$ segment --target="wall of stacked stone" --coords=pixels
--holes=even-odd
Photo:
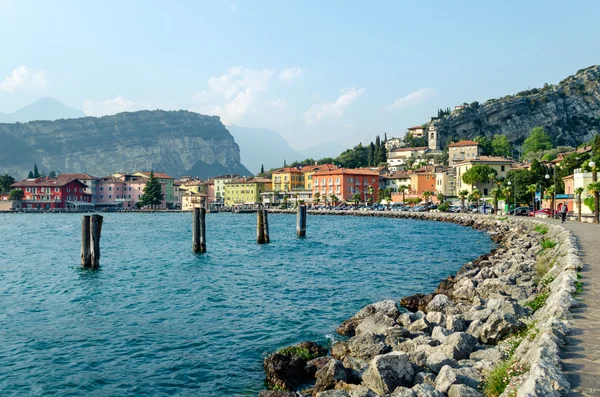
[[[436,293],[442,295],[432,300],[436,294],[402,301],[404,306],[413,306],[416,316],[392,316],[393,321],[388,319],[390,307],[383,302],[371,305],[370,320],[361,325],[365,318],[364,309],[341,326],[342,332],[349,330],[352,336],[356,329],[362,332],[386,325],[409,330],[423,336],[410,340],[398,337],[405,343],[390,353],[377,356],[366,366],[351,356],[351,350],[365,347],[341,343],[333,346],[332,355],[341,360],[323,361],[324,369],[319,368],[322,378],[328,367],[336,373],[354,364],[359,369],[362,391],[370,395],[474,395],[476,387],[470,388],[468,382],[461,384],[456,378],[478,378],[473,374],[466,376],[468,366],[448,366],[440,355],[450,342],[435,346],[427,346],[428,340],[437,338],[442,341],[449,336],[468,344],[472,335],[478,338],[477,345],[486,340],[493,343],[480,351],[474,351],[472,355],[483,359],[472,366],[481,372],[488,372],[501,360],[500,347],[492,346],[509,336],[505,332],[521,333],[518,346],[510,356],[510,365],[521,370],[501,396],[556,396],[568,393],[571,388],[561,368],[560,352],[569,331],[570,309],[578,304],[574,297],[577,290],[577,272],[583,266],[578,256],[576,242],[571,233],[559,226],[550,225],[531,218],[517,218],[470,214],[391,212],[308,211],[312,215],[349,215],[367,217],[386,217],[451,222],[487,231],[500,246],[497,252],[489,255],[494,267],[485,258],[476,265],[469,263],[456,276],[442,282]],[[412,344],[410,360],[414,362],[415,352],[425,352],[421,368],[435,368],[432,379],[427,379],[426,373],[416,374],[422,378],[413,388],[400,387],[394,392],[381,386],[386,383],[374,369],[378,364],[376,360],[400,360],[398,350],[407,349],[406,344]],[[339,380],[333,390],[314,391],[313,395],[320,397],[354,395],[360,390]],[[449,331],[453,312],[469,317],[469,330]],[[543,293],[546,301],[531,317],[527,315],[527,309],[519,305]],[[444,287],[456,302],[456,307],[431,308],[446,299]],[[486,313],[500,312],[495,325],[485,317],[480,323],[477,317]],[[443,316],[447,319],[442,327],[436,327],[436,317]],[[429,331],[417,331],[421,321],[429,325]],[[541,247],[542,239],[555,243],[554,247]],[[528,327],[524,331],[520,317],[527,316]],[[498,298],[498,290],[509,297],[508,302]],[[545,235],[534,229],[542,224]],[[479,274],[497,272],[489,278]],[[317,386],[323,381],[317,371]],[[427,356],[440,358],[440,362],[431,364],[435,359]],[[294,213],[290,211],[273,210],[279,213]],[[480,279],[474,283],[471,279],[473,275]],[[513,321],[520,327],[509,327]],[[365,386],[377,389],[375,394]],[[487,261],[488,269],[481,267]],[[307,230],[310,236],[310,219]],[[384,308],[380,315],[378,307]],[[519,234],[528,236],[522,239]],[[423,346],[417,346],[423,340]]]

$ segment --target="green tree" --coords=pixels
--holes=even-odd
[[[505,180],[505,184],[508,184],[508,181],[511,181],[511,187],[516,193],[516,198],[518,202],[529,202],[530,197],[530,193],[528,193],[527,188],[530,185],[540,183],[541,179],[530,171],[526,169],[518,169],[514,170],[510,170],[507,174]]]
[[[443,203],[445,201],[445,197],[446,198],[444,194],[440,192],[441,193],[438,193],[437,197],[440,203]]]
[[[428,191],[426,191],[422,193],[423,198],[426,203],[426,211],[429,211],[429,199],[432,195],[432,192]]]
[[[492,155],[493,151],[493,149],[492,142],[485,136],[478,136],[474,138],[474,141],[478,143],[483,155],[488,155],[486,156]]]
[[[34,164],[33,177],[34,178],[39,178],[40,176],[38,169],[37,164]]]
[[[373,165],[375,166],[379,166],[377,165],[387,163],[387,151],[384,142],[381,142],[380,144],[380,148],[377,159],[376,164]],[[379,136],[377,136],[377,139],[379,139]]]
[[[375,165],[375,146],[373,142],[371,142],[368,149],[368,165],[371,166]]]
[[[478,184],[487,183],[493,178],[497,177],[497,171],[492,167],[486,164],[476,164],[468,170],[462,175],[462,181],[467,184],[474,186]]]
[[[497,214],[498,212],[498,202],[499,198],[502,194],[502,192],[500,188],[495,188],[491,190],[491,194],[493,199],[494,210],[494,214]]]
[[[511,156],[512,151],[512,147],[508,139],[505,135],[499,134],[493,136],[491,144],[492,148],[492,152],[494,156],[498,156],[507,157]]]
[[[161,185],[158,179],[154,175],[153,171],[151,171],[150,176],[148,180],[145,185],[144,192],[140,200],[140,205],[143,206],[150,205],[153,209],[155,205],[159,205],[164,200],[164,196]]]
[[[8,191],[10,190],[10,186],[15,183],[15,179],[11,176],[8,174],[3,174],[5,175],[0,175],[0,192]]]
[[[337,157],[334,161],[334,163],[346,168],[359,168],[368,166],[368,148],[363,146],[364,145],[360,144],[351,149],[347,149]]]
[[[371,206],[373,203],[374,193],[374,189],[373,186],[369,185],[368,188],[369,199]]]
[[[52,170],[50,171],[48,176],[51,178],[56,178],[57,175],[55,171]]]
[[[11,200],[22,200],[24,196],[24,191],[19,189],[15,189],[10,191],[9,198]]]
[[[527,193],[532,195],[532,208],[535,208],[535,194],[537,191],[537,185],[535,184],[531,184],[527,186]]]
[[[398,187],[398,191],[402,193],[402,198],[403,204],[405,201],[405,194],[408,189],[408,186],[406,185],[401,185]]]
[[[458,194],[461,201],[461,212],[465,212],[465,200],[467,197],[469,193],[467,190],[460,190]]]
[[[578,219],[580,223],[582,221],[581,216],[582,195],[582,194],[584,191],[585,190],[581,187],[577,187],[574,192],[576,196],[578,211]]]
[[[31,171],[29,171],[28,175],[28,179],[33,179],[34,177],[33,172]]]
[[[542,150],[549,150],[553,147],[551,138],[546,132],[543,127],[538,126],[533,128],[530,132],[529,137],[524,140],[523,147],[523,154],[526,155],[527,153],[534,152]]]
[[[319,192],[315,192],[314,196],[313,197],[313,202],[317,205],[319,204],[321,196]]]
[[[332,205],[335,207],[336,206],[338,202],[338,198],[337,196],[332,194],[330,197]]]
[[[479,202],[482,196],[482,192],[478,189],[474,189],[470,195],[470,197],[469,195],[471,201],[475,201],[476,203],[477,210],[479,210]]]
[[[356,208],[357,207],[358,207],[359,202],[360,204],[361,197],[360,193],[356,193],[352,195],[352,200]]]
[[[264,170],[264,166],[265,165],[261,164],[261,168],[260,173],[262,175],[264,175],[265,171]]]
[[[598,216],[600,207],[599,206],[600,183],[600,182],[595,182],[588,185],[587,189],[589,193],[593,194],[593,199],[594,209],[593,207],[594,215],[594,223],[598,223]]]

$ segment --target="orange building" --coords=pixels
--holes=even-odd
[[[437,189],[436,184],[436,174],[432,172],[423,172],[421,173],[415,173],[410,176],[411,181],[410,186],[410,193],[414,195],[421,195],[425,192],[428,191],[436,194]]]
[[[371,201],[376,202],[379,185],[379,172],[366,169],[358,169],[338,168],[332,170],[315,172],[312,177],[312,186],[313,200],[317,192],[322,197],[330,197],[334,195],[341,201],[352,202],[352,196],[357,193],[361,195],[361,201]],[[370,193],[372,189],[372,198]]]

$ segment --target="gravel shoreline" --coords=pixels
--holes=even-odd
[[[456,275],[443,280],[433,294],[404,297],[399,302],[391,300],[369,304],[342,324],[337,331],[350,339],[334,343],[329,352],[308,342],[283,349],[265,359],[266,383],[271,390],[259,392],[262,397],[313,396],[317,397],[434,396],[557,396],[569,393],[570,386],[561,369],[560,351],[569,329],[570,308],[578,304],[573,295],[579,291],[578,271],[582,266],[573,236],[562,227],[547,224],[534,219],[447,213],[309,211],[310,215],[382,217],[452,222],[487,232],[498,245],[492,252],[464,265]],[[294,213],[274,209],[273,213]]]

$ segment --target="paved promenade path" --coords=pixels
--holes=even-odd
[[[600,396],[600,225],[568,221],[563,226],[571,231],[577,240],[584,266],[581,272],[583,287],[583,293],[576,298],[580,301],[580,307],[572,309],[573,318],[572,322],[573,326],[572,331],[568,339],[568,344],[564,347],[563,364],[564,371],[567,375],[573,390],[572,396]],[[558,220],[544,219],[553,224],[561,224]]]

